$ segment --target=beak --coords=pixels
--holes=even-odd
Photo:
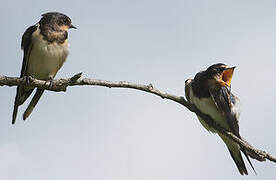
[[[73,25],[72,24],[68,27],[71,29],[71,28],[74,29],[78,29]]]
[[[222,79],[226,84],[228,86],[232,85],[231,84],[231,82],[234,70],[236,67],[234,67],[236,66],[225,69],[222,73]]]

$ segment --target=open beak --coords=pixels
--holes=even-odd
[[[225,69],[222,73],[222,79],[226,84],[228,86],[232,85],[231,84],[231,82],[233,74],[235,67],[236,66]]]
[[[71,24],[69,27],[69,28],[76,29],[78,29],[73,25]]]

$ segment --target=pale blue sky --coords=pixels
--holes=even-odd
[[[178,95],[184,96],[184,81],[215,62],[222,62],[237,67],[232,82],[232,91],[241,99],[242,109],[240,121],[240,134],[255,146],[276,155],[276,119],[275,111],[276,101],[275,67],[276,61],[276,1],[228,1],[216,0],[212,1],[178,0],[163,1],[151,0],[132,1],[128,0],[58,1],[49,0],[45,1],[17,1],[12,0],[3,2],[0,8],[1,26],[0,30],[1,38],[1,56],[0,75],[19,76],[23,53],[20,49],[21,36],[27,27],[39,21],[40,15],[48,11],[58,11],[67,14],[78,29],[69,31],[70,45],[70,54],[65,64],[58,74],[57,78],[70,76],[81,71],[85,77],[108,80],[124,80],[145,84],[152,83],[156,88]],[[84,180],[138,180],[229,179],[242,179],[226,147],[218,137],[207,132],[200,124],[195,115],[176,103],[139,91],[124,89],[111,89],[99,87],[72,87],[65,93],[46,92],[27,121],[21,121],[27,103],[20,107],[16,124],[12,126],[11,119],[16,87],[0,87],[0,111],[1,115],[0,128],[0,179],[17,180],[58,180],[62,179],[73,180],[77,179]],[[247,164],[250,179],[276,179],[276,165],[270,162],[262,163],[252,160],[258,175],[256,176]]]

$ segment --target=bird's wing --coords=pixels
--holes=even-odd
[[[230,90],[225,87],[221,87],[219,88],[213,88],[209,89],[210,94],[219,111],[220,111],[227,120],[227,124],[228,124],[231,131],[232,132],[238,137],[240,138],[239,129],[239,123],[238,121],[239,115],[238,100],[230,91]]]
[[[36,25],[32,26],[30,26],[24,33],[22,37],[21,46],[21,48],[24,52],[23,60],[20,77],[27,75],[26,73],[27,69],[28,63],[29,58],[32,47],[32,36],[33,32],[37,30],[38,26]],[[15,123],[18,109],[18,105],[19,106],[24,103],[27,98],[29,97],[33,90],[33,88],[31,89],[24,89],[24,87],[22,86],[18,86],[17,89],[14,105],[13,115],[12,120],[12,124],[14,124]]]
[[[242,139],[239,133],[239,124],[238,120],[239,116],[239,108],[238,106],[239,102],[238,98],[231,93],[230,90],[225,87],[219,87],[221,88],[213,89],[209,89],[209,91],[216,105],[219,110],[226,118],[231,131],[232,132],[238,137]],[[247,170],[246,169],[243,161],[240,154],[239,150],[241,150],[244,154],[250,165],[255,173],[257,173],[256,172],[248,156],[249,155],[251,156],[249,157],[255,158],[249,154],[247,152],[244,148],[238,148],[233,145],[232,145],[231,141],[227,142],[223,137],[223,139],[227,146],[231,154],[231,155],[235,162],[241,174],[247,174]]]
[[[20,77],[22,77],[26,75],[26,73],[29,57],[32,47],[32,36],[33,32],[37,30],[38,26],[36,25],[32,25],[34,26],[30,26],[24,33],[22,37],[21,44],[21,48],[24,52],[23,62],[22,65]]]
[[[187,101],[190,102],[190,88],[192,80],[193,79],[187,79],[185,82],[185,96]]]

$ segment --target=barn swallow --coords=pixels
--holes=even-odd
[[[226,130],[231,132],[238,137],[241,138],[239,131],[239,99],[235,95],[231,93],[231,83],[232,77],[235,67],[228,67],[227,65],[220,63],[211,66],[207,68],[207,70],[197,73],[194,79],[189,79],[185,81],[185,95],[187,100],[192,104],[196,106],[198,110],[205,114],[209,115],[215,122]],[[226,145],[229,151],[231,156],[235,163],[241,175],[248,175],[248,173],[245,164],[241,155],[241,151],[243,152],[253,170],[256,173],[252,164],[245,150],[236,143],[227,137],[222,134],[218,132],[213,128],[206,124],[202,118],[198,116],[199,121],[204,127],[206,129],[211,132],[216,133],[220,136]]]
[[[20,77],[29,76],[41,80],[49,81],[51,82],[55,76],[57,72],[63,65],[69,53],[68,48],[68,30],[72,28],[76,29],[76,27],[72,25],[71,19],[67,16],[61,13],[55,12],[49,12],[42,15],[42,17],[38,23],[34,25],[29,27],[24,33],[22,37],[21,45],[21,49],[24,51],[23,60]],[[18,85],[14,105],[13,115],[12,120],[12,124],[15,124],[18,108],[19,106],[23,104],[30,95],[34,89],[26,86]],[[24,120],[30,115],[44,91],[44,89],[37,88],[34,96],[28,106],[23,115]]]

